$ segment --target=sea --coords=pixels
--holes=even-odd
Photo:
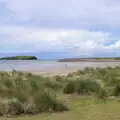
[[[71,68],[69,69],[73,68],[77,68],[82,69],[86,67],[105,67],[109,66],[111,67],[120,66],[120,62],[58,62],[54,60],[55,61],[50,61],[34,60],[0,60],[0,71],[10,71],[14,70],[21,71],[29,71],[27,72],[41,69],[54,68],[69,68],[67,69]]]

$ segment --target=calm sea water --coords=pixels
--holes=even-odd
[[[120,62],[76,62],[78,63],[73,62],[67,63],[63,62],[49,61],[33,60],[0,60],[0,71],[11,71],[13,69],[21,71],[28,71],[37,70],[45,68],[66,68],[64,67],[71,68],[78,68],[93,67],[102,67],[113,66],[111,67],[117,66],[119,65],[120,67]]]

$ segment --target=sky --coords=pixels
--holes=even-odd
[[[120,56],[120,0],[0,0],[0,56],[17,55],[36,55],[42,58],[51,58],[72,57],[103,57]]]

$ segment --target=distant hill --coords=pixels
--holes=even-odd
[[[12,56],[10,57],[4,57],[0,58],[0,60],[37,60],[37,57],[35,56]]]

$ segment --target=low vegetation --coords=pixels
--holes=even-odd
[[[6,115],[14,115],[27,114],[46,113],[67,111],[71,111],[75,106],[72,106],[73,98],[80,97],[79,102],[82,101],[83,98],[87,98],[92,104],[100,103],[102,101],[107,102],[111,101],[111,99],[114,101],[119,100],[120,92],[120,67],[114,67],[116,68],[108,67],[106,68],[86,68],[73,73],[70,73],[66,76],[55,76],[49,77],[37,76],[30,73],[23,73],[14,71],[9,73],[3,72],[0,73],[0,114],[1,116]],[[85,108],[89,107],[88,103]],[[90,100],[94,99],[94,101]]]
[[[71,93],[69,92],[68,91],[71,91],[73,92],[74,89],[74,92],[85,94],[87,93],[88,94],[95,94],[93,95],[97,94],[98,96],[99,92],[101,95],[101,91],[105,90],[108,97],[111,96],[119,96],[120,94],[120,67],[112,68],[113,67],[108,67],[106,68],[86,68],[82,71],[78,70],[80,71],[68,74],[67,78],[70,79],[70,80],[66,85],[64,89],[65,94],[66,93]],[[71,79],[72,81],[72,85],[69,84],[71,84]],[[72,90],[69,90],[70,88],[70,86]],[[68,90],[67,92],[67,88]]]
[[[59,86],[60,85],[56,82],[57,83],[48,81],[48,78],[46,78],[39,76],[35,76],[31,74],[29,74],[18,72],[13,72],[11,73],[0,73],[0,115],[9,115],[28,114],[33,114],[43,112],[51,112],[55,111],[55,112],[67,110],[67,108],[61,101],[57,99],[55,91],[57,86],[58,88]]]
[[[37,60],[37,57],[33,56],[13,56],[11,57],[6,57],[0,58],[0,60]]]

